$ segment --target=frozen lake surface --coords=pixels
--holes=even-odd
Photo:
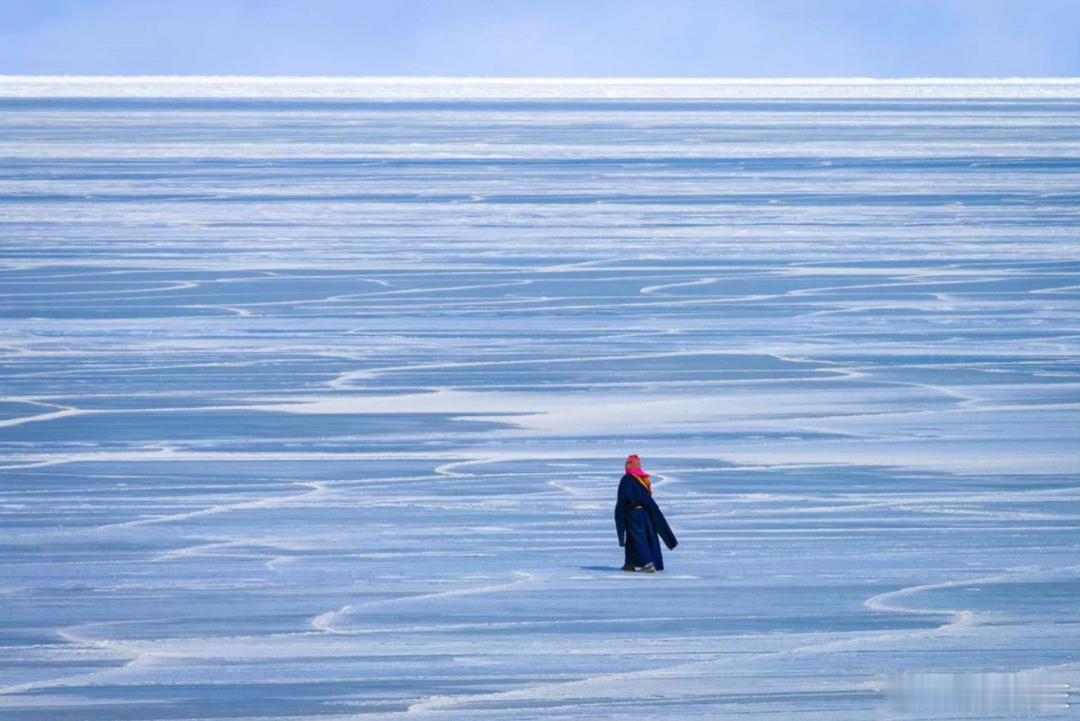
[[[666,719],[1075,718],[1080,648],[1080,83],[912,84],[509,83],[0,79],[0,95],[0,715],[5,721],[217,719]],[[639,452],[680,543],[663,575],[622,574],[611,511],[624,456]]]

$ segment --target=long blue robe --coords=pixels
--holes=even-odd
[[[664,568],[659,536],[670,550],[677,546],[677,541],[664,516],[648,491],[632,476],[626,473],[620,481],[614,516],[619,543],[625,550],[625,564],[640,568],[651,562],[658,571]]]

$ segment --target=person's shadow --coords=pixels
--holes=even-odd
[[[610,571],[620,571],[622,567],[612,566],[581,566],[579,567],[581,570],[592,571],[601,571],[605,572]]]

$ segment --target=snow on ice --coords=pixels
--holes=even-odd
[[[1,78],[0,91],[0,711],[4,719],[508,719],[713,718],[820,719],[991,717],[1027,712],[1068,718],[1080,667],[1080,340],[1080,84],[1064,82],[549,82]],[[661,575],[623,574],[611,514],[623,458],[633,451],[654,474],[656,496],[681,541]]]

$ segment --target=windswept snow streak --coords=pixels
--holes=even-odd
[[[0,78],[0,715],[5,721],[325,718],[552,719],[861,719],[886,717],[890,682],[910,694],[916,678],[1069,678],[1080,666],[1080,453],[1080,84],[1073,81],[577,81]],[[624,456],[641,453],[681,544],[657,576],[623,574],[610,513]]]

